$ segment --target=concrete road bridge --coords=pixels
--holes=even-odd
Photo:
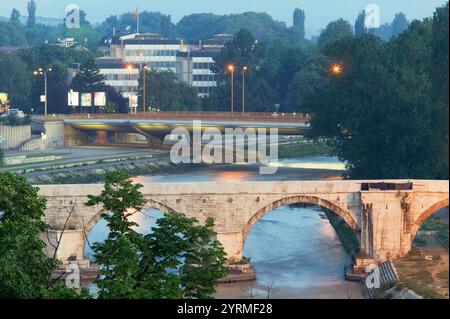
[[[157,209],[164,213],[181,212],[202,222],[209,217],[213,217],[216,222],[215,230],[224,247],[230,261],[238,261],[242,259],[245,242],[254,225],[264,216],[278,207],[298,203],[317,205],[332,211],[343,219],[354,231],[360,241],[361,250],[359,256],[361,260],[380,261],[402,257],[410,251],[415,236],[422,223],[434,213],[449,205],[449,181],[415,180],[346,181],[304,181],[270,182],[217,183],[143,184],[142,192],[147,202],[145,209]],[[61,243],[56,256],[65,263],[73,255],[80,263],[85,260],[84,253],[85,240],[105,212],[101,206],[91,207],[85,206],[88,194],[97,195],[102,191],[104,185],[41,185],[39,194],[47,199],[46,221],[51,226],[53,235],[47,238],[61,238]],[[48,253],[53,255],[54,249],[48,244]]]
[[[70,146],[85,144],[101,144],[121,140],[117,136],[127,134],[138,134],[144,136],[151,146],[157,146],[163,143],[165,137],[177,128],[182,128],[192,133],[194,121],[201,121],[201,130],[215,129],[224,134],[225,128],[260,129],[277,129],[279,135],[303,135],[310,129],[309,116],[302,114],[247,113],[248,114],[237,113],[205,112],[146,112],[148,113],[124,114],[94,114],[58,115],[43,117],[34,117],[35,120],[43,122],[44,126],[56,128],[59,124],[59,129],[52,129],[48,138],[57,142],[52,144],[63,144]]]

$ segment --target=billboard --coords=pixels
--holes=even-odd
[[[6,93],[0,92],[0,104],[6,105],[8,101],[8,94]]]
[[[95,92],[94,95],[94,105],[98,107],[105,107],[106,105],[106,93],[104,92]]]
[[[71,106],[75,107],[79,106],[79,92],[74,92],[72,89],[69,93],[68,91],[68,105]]]
[[[81,94],[81,106],[84,107],[91,107],[92,105],[92,94],[90,93],[85,93]]]
[[[131,107],[138,107],[138,95],[132,94],[131,97]]]

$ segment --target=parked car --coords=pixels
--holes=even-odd
[[[5,113],[1,115],[2,118],[10,116],[13,116],[17,118],[25,118],[25,116],[24,112],[18,109],[9,109],[9,110],[5,112]]]

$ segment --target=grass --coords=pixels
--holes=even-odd
[[[422,224],[422,225],[420,229],[422,231],[438,231],[438,236],[441,242],[448,247],[449,245],[449,225],[445,222],[438,218],[432,217],[428,219]]]
[[[58,152],[53,153],[37,152],[39,153],[34,153],[26,154],[26,158],[33,158],[42,157],[59,156],[69,155],[72,153],[68,152],[62,152],[56,153]]]
[[[399,260],[395,261],[395,266],[398,272],[400,279],[399,277],[400,286],[405,288],[405,287],[410,289],[425,299],[441,299],[445,297],[433,287],[434,281],[433,275],[426,268],[428,262],[422,258],[417,250],[412,250],[409,255]],[[447,278],[448,276],[448,270],[447,272]]]
[[[303,157],[312,156],[324,156],[332,154],[332,147],[324,143],[317,143],[307,144],[300,143],[296,144],[285,144],[279,145],[279,158]]]

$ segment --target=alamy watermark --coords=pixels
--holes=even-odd
[[[74,4],[69,4],[65,9],[66,15],[65,24],[68,30],[69,29],[80,28],[80,8],[78,5]]]
[[[176,164],[183,163],[228,164],[240,163],[253,164],[261,164],[259,170],[261,175],[266,175],[275,174],[278,169],[277,165],[278,161],[278,128],[272,128],[268,129],[264,128],[227,128],[221,129],[213,127],[202,128],[202,121],[193,121],[192,130],[183,127],[174,129],[171,133],[171,136],[175,136],[177,141],[172,147],[170,153],[171,161]]]
[[[380,28],[381,24],[380,12],[380,7],[376,4],[370,4],[365,7],[364,11],[365,17],[364,24],[367,29],[375,29]]]
[[[378,289],[381,287],[380,276],[380,270],[378,265],[374,264],[371,264],[366,267],[366,272],[367,276],[365,282],[367,288],[370,289]]]
[[[80,270],[78,264],[74,263],[70,263],[66,266],[65,273],[66,271],[66,276],[65,283],[67,288],[74,289],[78,289],[81,287],[80,282]]]

